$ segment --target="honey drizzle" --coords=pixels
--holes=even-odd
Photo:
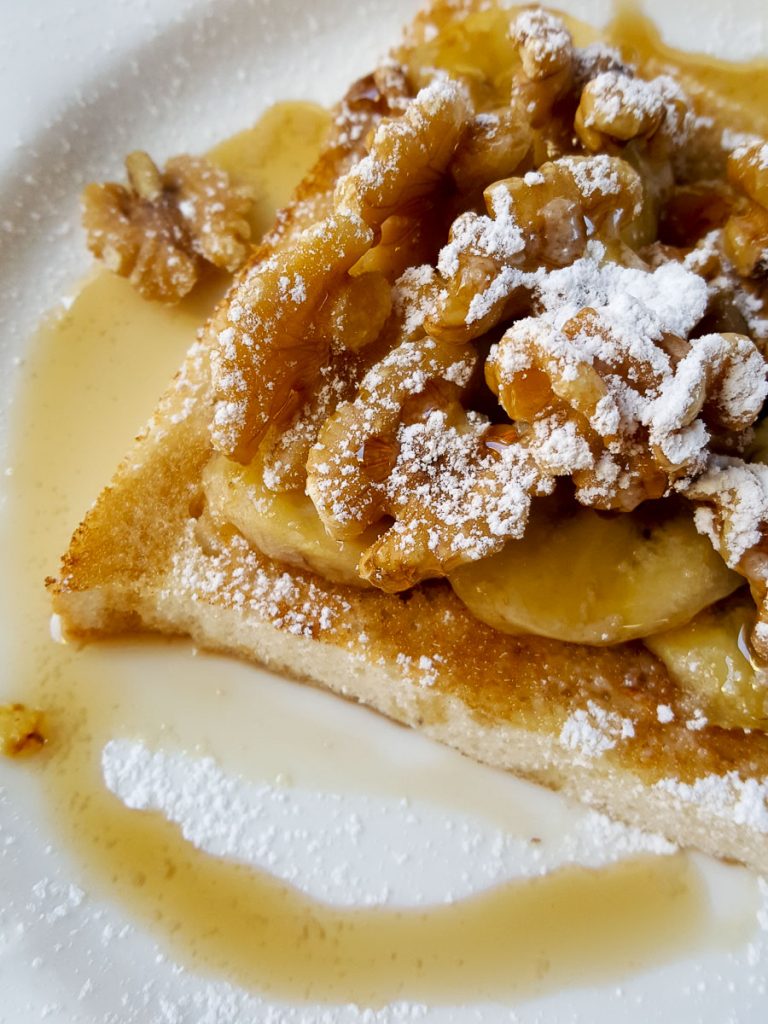
[[[463,901],[425,909],[351,909],[331,907],[310,898],[264,872],[205,854],[182,839],[177,828],[156,813],[131,812],[101,787],[96,763],[78,758],[68,766],[82,776],[75,792],[88,794],[87,801],[74,805],[65,831],[88,869],[87,882],[90,892],[116,899],[149,929],[160,934],[162,943],[178,962],[249,989],[285,999],[378,1006],[401,998],[443,1006],[474,1000],[508,1000],[573,986],[612,980],[630,971],[661,963],[681,950],[720,944],[706,907],[705,889],[694,865],[685,855],[630,860],[599,870],[571,867],[534,880],[510,883]]]
[[[104,644],[79,653],[45,643],[45,597],[29,582],[30,566],[50,565],[89,487],[97,487],[127,439],[100,427],[145,415],[147,394],[157,394],[222,284],[216,280],[172,312],[134,300],[125,282],[99,275],[86,287],[69,313],[44,327],[30,361],[29,388],[17,409],[16,473],[4,527],[26,524],[25,544],[10,546],[8,579],[22,580],[21,591],[2,595],[18,629],[9,631],[8,665],[26,684],[26,696],[51,708],[52,746],[40,759],[45,793],[65,843],[76,851],[81,875],[92,894],[115,900],[156,933],[180,961],[240,984],[291,999],[338,1000],[377,1005],[397,997],[443,1003],[508,998],[607,980],[696,949],[743,941],[750,928],[743,917],[729,931],[716,929],[697,870],[684,856],[635,860],[596,872],[573,868],[528,883],[516,882],[464,902],[425,910],[338,910],[317,903],[259,871],[208,856],[184,841],[175,827],[157,815],[130,811],[103,789],[97,758],[103,744],[132,721],[125,711],[125,683],[139,663],[147,670],[147,645],[137,644],[139,661]],[[273,206],[280,205],[309,162],[327,125],[327,116],[307,104],[280,104],[257,127],[220,146],[213,154],[241,181],[251,173],[264,198],[254,218],[257,230],[267,226]],[[715,61],[673,54],[682,63],[732,97],[754,105],[748,94],[757,86],[765,96],[768,64],[735,70]],[[622,12],[610,29],[611,38],[669,57],[646,20]],[[185,660],[162,644],[152,679],[183,700]],[[85,332],[96,357],[81,361],[83,345],[62,379],[62,347]],[[122,346],[135,346],[133,379],[110,373],[110,345],[120,371],[129,366]],[[145,712],[143,737],[161,740],[165,727]],[[90,465],[83,467],[83,445],[87,438]],[[181,679],[165,679],[173,662]],[[47,475],[45,457],[58,461]]]

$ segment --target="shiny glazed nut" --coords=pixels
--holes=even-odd
[[[340,181],[336,191],[336,207],[341,211],[351,211],[377,230],[390,215],[407,213],[418,206],[433,191],[444,175],[473,112],[467,90],[457,81],[438,76],[410,102],[401,117],[382,122],[373,135],[368,156],[361,161]]]
[[[308,459],[307,491],[331,536],[347,540],[388,516],[395,520],[361,556],[360,575],[381,589],[399,592],[428,577],[442,576],[460,564],[497,551],[510,536],[522,536],[533,495],[549,493],[553,482],[518,441],[516,430],[491,428],[484,416],[465,412],[459,400],[476,358],[471,349],[423,338],[403,343],[366,374],[355,401],[343,405],[326,422]]]
[[[287,427],[316,382],[321,367],[327,363],[330,346],[328,337],[310,331],[311,321],[331,291],[343,282],[348,271],[371,245],[372,232],[357,216],[347,214],[333,216],[300,235],[292,244],[252,270],[238,283],[222,321],[218,322],[218,345],[212,356],[213,383],[217,402],[212,427],[214,446],[237,461],[248,463],[270,426]]]
[[[468,382],[477,355],[469,348],[445,344],[422,338],[400,344],[365,375],[354,401],[342,404],[326,421],[307,462],[307,490],[328,532],[339,538],[353,537],[379,520],[386,512],[387,498],[379,479],[380,469],[371,477],[366,470],[366,447],[375,442],[377,464],[381,457],[381,441],[389,444],[395,457],[397,452],[395,437],[407,400],[424,393],[428,385],[442,381],[453,404],[461,387]],[[446,394],[442,391],[436,398],[441,404],[446,401]]]
[[[460,565],[497,553],[509,538],[520,538],[526,529],[532,497],[550,494],[554,480],[542,469],[525,445],[514,440],[514,430],[506,440],[479,414],[465,412],[458,403],[446,403],[443,408],[435,407],[411,422],[403,422],[397,430],[397,456],[383,486],[387,512],[395,521],[362,555],[359,566],[360,576],[389,593],[405,590],[426,578],[443,577]]]
[[[392,308],[391,287],[383,274],[374,271],[347,277],[328,298],[314,318],[314,330],[320,335],[328,339],[332,348],[357,351],[373,342],[379,335],[390,314]]]
[[[595,151],[601,150],[612,140],[626,142],[632,139],[651,135],[660,126],[664,113],[664,105],[662,96],[653,84],[619,71],[606,71],[591,80],[584,86],[575,120],[575,127],[579,137],[587,149]]]
[[[734,334],[708,335],[691,342],[667,334],[641,343],[633,330],[620,331],[609,313],[587,307],[558,327],[546,319],[530,318],[517,322],[491,351],[486,366],[486,380],[511,418],[531,425],[534,454],[537,449],[537,428],[547,438],[570,427],[571,468],[563,467],[577,485],[577,500],[591,507],[629,511],[646,499],[661,497],[675,481],[700,473],[706,464],[710,428],[736,432],[753,423],[768,392],[765,361],[749,338]],[[743,387],[746,379],[755,382],[751,393]],[[576,439],[582,452],[574,462]]]
[[[465,192],[484,188],[493,182],[514,174],[532,146],[532,132],[521,108],[513,105],[477,115],[468,125],[451,164],[451,173],[458,187]]]
[[[271,426],[288,428],[317,383],[321,368],[327,365],[331,347],[329,339],[313,325],[325,301],[344,281],[347,273],[369,250],[385,218],[424,200],[444,175],[472,108],[461,84],[439,77],[417,95],[400,118],[381,122],[373,137],[370,154],[339,180],[335,193],[335,213],[302,234],[264,263],[255,265],[237,286],[227,307],[215,323],[219,343],[211,358],[216,405],[211,431],[215,448],[239,462],[248,463]]]
[[[466,341],[478,337],[506,318],[526,311],[528,291],[535,280],[532,276],[539,268],[566,266],[582,255],[590,237],[618,244],[621,232],[641,211],[643,194],[641,178],[631,166],[617,157],[567,157],[541,166],[536,172],[494,183],[483,193],[488,214],[464,213],[452,224],[448,244],[441,252],[438,264],[441,279],[436,289],[436,305],[423,321],[429,335],[444,340]]]
[[[512,87],[512,98],[525,112],[531,127],[539,128],[548,120],[554,105],[569,89],[573,75],[573,48],[570,34],[562,20],[546,11],[533,9],[522,12],[510,26],[510,36],[517,45],[522,65],[521,70],[515,77]]]

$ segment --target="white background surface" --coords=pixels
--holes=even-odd
[[[180,151],[197,151],[249,124],[273,100],[292,97],[332,102],[354,76],[370,68],[417,5],[407,0],[329,0],[325,2],[246,0],[111,0],[0,0],[0,406],[3,426],[15,392],[23,386],[24,366],[18,362],[36,319],[70,289],[88,262],[77,225],[79,191],[87,180],[118,174],[122,154],[140,145],[158,158]],[[48,847],[47,823],[38,816],[32,781],[0,766],[0,949],[0,1023],[45,1019],[58,1022],[238,1022],[268,1019],[269,1007],[179,973],[155,951],[154,940],[130,930],[119,908],[92,906],[86,893],[69,885],[66,856]],[[759,986],[767,965],[744,955],[670,966],[648,977],[631,979],[619,994],[612,989],[570,993],[517,1008],[485,1008],[480,1017],[490,1021],[662,1021],[755,1024],[768,1018],[768,998]],[[659,2],[648,5],[673,43],[735,55],[768,52],[768,17],[763,0],[743,0],[739,4]],[[419,767],[444,757],[423,741],[315,693],[300,713],[330,732],[344,722],[366,735],[368,757],[412,757]],[[514,799],[535,804],[543,820],[565,813],[555,797],[517,786]],[[277,682],[268,692],[278,714],[295,714],[291,688]],[[605,15],[609,5],[595,1],[563,5],[596,21]],[[323,1019],[324,1010],[282,1010],[272,1020]],[[446,882],[474,870],[457,860],[446,864]],[[469,1019],[467,1008],[426,1014],[433,1019]],[[347,1007],[330,1013],[333,1021],[357,1020],[360,1015]],[[424,828],[436,828],[431,810],[424,809]],[[413,1015],[394,1008],[382,1015],[394,1019]],[[13,629],[12,615],[6,607],[1,629]],[[384,804],[373,803],[371,814],[389,814]],[[483,828],[459,817],[457,827]],[[13,681],[0,679],[0,697]]]

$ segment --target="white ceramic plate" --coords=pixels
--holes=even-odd
[[[61,482],[52,466],[20,467],[13,463],[13,411],[36,364],[27,358],[29,336],[40,316],[68,293],[88,264],[77,224],[79,191],[85,181],[116,175],[122,154],[139,145],[160,158],[179,151],[199,151],[249,124],[277,98],[309,98],[329,104],[386,49],[417,5],[411,0],[329,0],[321,5],[297,0],[160,0],[96,4],[89,0],[5,2],[0,50],[0,452],[4,545],[26,526],[12,517],[20,488],[38,488],[40,509],[56,505],[51,550],[62,550],[72,526],[90,497],[77,477]],[[333,902],[428,904],[478,891],[491,884],[577,855],[589,862],[620,854],[628,834],[612,831],[554,796],[482,769],[353,707],[227,661],[186,657],[190,704],[204,710],[185,714],[185,728],[171,729],[167,761],[159,765],[168,784],[199,767],[199,749],[179,760],[179,737],[195,735],[207,750],[203,720],[214,690],[229,695],[228,725],[244,746],[242,718],[254,717],[248,738],[261,750],[259,782],[302,817],[303,838],[314,841],[312,857],[277,817],[271,822],[288,837],[283,845],[261,852],[241,838],[208,846],[259,863],[318,897]],[[634,1022],[758,1022],[768,1017],[768,943],[760,932],[730,949],[700,953],[602,985],[579,986],[509,1005],[391,1006],[381,1010],[277,1005],[176,967],[156,935],[132,926],[127,908],[92,896],[71,849],[59,848],[33,771],[0,763],[0,1024],[42,1019],[58,1022],[183,1022],[431,1020]],[[647,6],[672,43],[737,57],[768,53],[768,17],[761,1],[665,3],[658,0]],[[0,699],[24,693],[18,635],[28,635],[30,620],[45,642],[38,580],[53,567],[43,555],[23,570],[5,571],[0,582]],[[83,652],[83,672],[102,674],[117,691],[129,692],[139,714],[172,714],[159,693],[160,677],[140,652],[117,650]],[[104,478],[164,384],[165,371],[156,379],[142,380],[126,421],[111,422],[96,451],[64,424],[60,443],[83,442],[83,460],[95,459]],[[701,862],[716,912],[743,906],[754,915],[757,887],[744,873]],[[562,5],[595,22],[607,16],[609,3],[587,0]],[[519,836],[544,835],[546,852],[537,859]],[[115,388],[130,360],[123,354],[104,389]],[[362,822],[362,837],[349,844],[350,821]],[[269,742],[274,733],[289,739],[279,748]],[[93,415],[102,428],[104,411],[95,402]],[[371,849],[387,852],[371,862]]]

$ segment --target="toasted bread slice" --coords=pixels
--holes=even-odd
[[[557,788],[628,823],[659,832],[676,842],[768,871],[768,737],[762,733],[688,728],[686,703],[661,666],[639,643],[610,648],[579,647],[541,638],[504,636],[474,619],[444,582],[433,582],[402,596],[343,586],[271,561],[249,545],[233,528],[214,523],[204,506],[200,476],[211,453],[209,367],[206,342],[196,342],[148,425],[74,535],[58,578],[49,582],[54,608],[69,635],[85,638],[146,630],[190,636],[200,646],[256,661],[280,673],[328,687],[483,762]],[[671,709],[672,721],[659,721],[658,706]]]
[[[251,660],[291,677],[318,684],[415,728],[473,758],[561,790],[632,825],[661,833],[672,841],[768,871],[768,735],[760,731],[726,730],[695,721],[689,697],[673,683],[662,664],[639,642],[599,648],[502,634],[476,620],[444,581],[428,581],[401,595],[342,585],[268,559],[231,526],[216,520],[206,506],[202,474],[213,452],[209,430],[213,405],[209,354],[226,314],[226,298],[178,373],[147,426],[73,536],[58,576],[47,583],[67,635],[85,638],[146,630],[191,637],[200,646]],[[328,149],[243,274],[327,209],[337,176],[360,155],[362,142],[344,147],[337,143]]]

